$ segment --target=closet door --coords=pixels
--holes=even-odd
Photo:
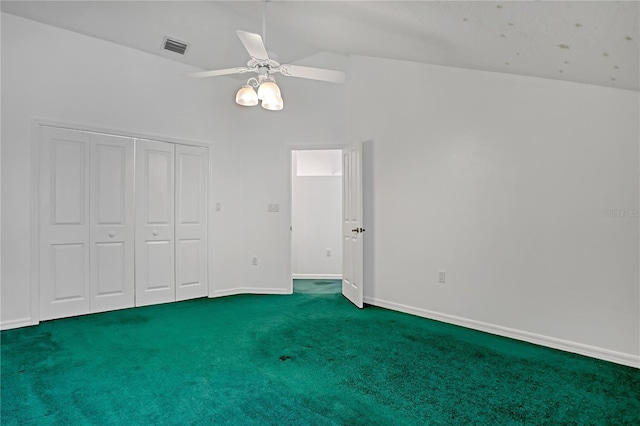
[[[90,237],[89,214],[89,175],[90,135],[86,133],[47,127],[42,127],[41,141],[40,202],[40,316],[42,320],[86,314],[90,312],[90,288],[89,243]]]
[[[140,306],[175,301],[174,244],[174,144],[143,140],[136,140],[136,225],[135,270],[136,306]]]
[[[131,138],[92,134],[91,139],[90,230],[91,312],[99,312],[131,307],[134,306],[134,144]]]
[[[175,254],[176,274],[176,300],[183,300],[206,296],[208,292],[207,279],[207,210],[208,152],[207,148],[181,145],[176,145],[175,151],[176,159],[175,184],[176,220],[175,230],[176,248]]]

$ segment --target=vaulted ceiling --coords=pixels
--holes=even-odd
[[[525,75],[635,90],[640,90],[639,47],[640,2],[635,1],[402,1],[269,1],[266,5],[266,38],[269,51],[276,52],[279,62],[290,62],[321,52],[332,52],[345,55],[362,55],[481,70]],[[235,33],[236,28],[261,34],[263,29],[263,3],[259,1],[43,1],[1,1],[2,11],[166,57],[204,69],[228,68],[245,65],[248,57]],[[185,57],[160,49],[164,36],[170,36],[190,44]],[[389,69],[389,77],[393,77],[394,69]],[[400,75],[402,80],[413,76]]]

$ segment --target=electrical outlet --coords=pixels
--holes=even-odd
[[[275,213],[279,212],[279,204],[275,203],[271,204],[268,204],[268,208],[267,211],[270,212]]]
[[[220,202],[216,202],[215,207],[215,211],[220,212],[221,210],[221,204]]]
[[[329,248],[327,249],[326,250],[326,257],[330,257],[332,256],[332,252],[330,248]]]
[[[258,264],[258,258],[254,256],[253,258],[252,256],[252,264],[253,266],[257,266]]]
[[[445,283],[445,271],[443,270],[439,270],[438,273],[438,282],[441,283]]]

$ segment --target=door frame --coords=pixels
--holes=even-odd
[[[307,151],[330,150],[341,150],[347,145],[343,144],[337,143],[335,144],[287,144],[289,156],[288,163],[289,167],[288,178],[288,195],[289,209],[290,235],[288,247],[289,256],[288,257],[290,277],[287,289],[287,294],[293,294],[293,232],[292,228],[293,208],[293,151]],[[342,274],[342,266],[341,268],[341,276]]]
[[[37,117],[32,117],[30,121],[31,133],[30,177],[31,181],[30,190],[30,316],[23,322],[12,324],[11,328],[30,325],[36,325],[40,323],[40,258],[39,254],[40,242],[40,228],[39,224],[40,216],[40,165],[41,153],[40,149],[42,138],[41,127],[51,127],[75,131],[126,137],[136,139],[145,139],[176,144],[205,147],[208,149],[208,170],[207,231],[207,252],[211,253],[213,245],[213,221],[214,217],[213,188],[213,173],[214,143],[205,141],[178,139],[171,137],[140,133],[126,130],[118,130],[79,123],[73,123]],[[208,282],[208,298],[214,294],[213,269],[208,262],[207,278]]]

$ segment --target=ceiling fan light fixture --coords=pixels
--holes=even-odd
[[[283,108],[283,100],[281,96],[277,95],[272,95],[265,97],[262,101],[262,107],[268,110],[277,111],[282,110]]]
[[[263,9],[263,36],[245,31],[237,30],[236,33],[251,58],[247,63],[247,67],[240,67],[208,71],[203,71],[187,74],[185,76],[198,78],[255,72],[258,76],[249,78],[246,84],[239,89],[236,95],[236,103],[242,106],[254,106],[262,101],[262,107],[268,110],[278,111],[283,109],[283,101],[280,89],[271,74],[278,73],[284,76],[289,76],[335,83],[341,83],[345,81],[345,73],[338,71],[294,65],[281,64],[273,59],[269,59],[269,55],[264,44],[265,13]],[[263,0],[265,5],[267,0]]]
[[[258,104],[258,96],[255,91],[252,87],[248,85],[243,85],[238,91],[236,95],[236,103],[242,106],[254,106]]]
[[[268,81],[261,83],[258,89],[258,99],[263,100],[268,97],[272,96],[276,96],[281,97],[281,93],[279,87],[275,82],[271,81]]]

